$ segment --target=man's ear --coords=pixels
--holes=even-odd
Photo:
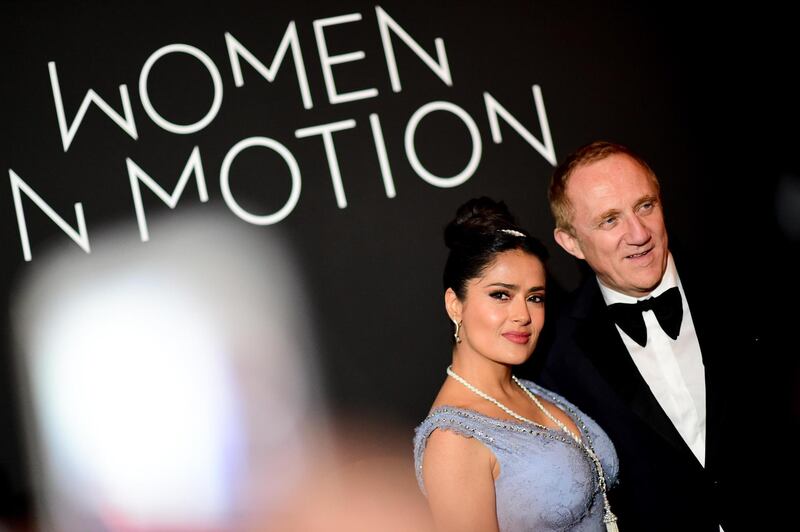
[[[585,259],[583,252],[577,238],[564,229],[556,228],[554,231],[554,238],[556,241],[565,251],[579,259]]]
[[[444,296],[445,308],[451,320],[461,321],[462,308],[462,304],[458,297],[452,288],[448,288],[445,292]]]

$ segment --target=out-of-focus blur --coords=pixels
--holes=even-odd
[[[340,424],[325,413],[316,362],[319,355],[304,290],[287,245],[272,231],[265,235],[207,213],[151,223],[151,242],[131,243],[128,232],[112,228],[93,237],[91,256],[62,248],[37,261],[18,291],[13,308],[15,344],[24,398],[28,448],[37,495],[36,528],[58,531],[375,530],[426,530],[428,515],[413,483],[409,447],[379,444],[388,432]]]

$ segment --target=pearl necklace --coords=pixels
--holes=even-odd
[[[517,384],[538,408],[561,430],[568,434],[584,451],[594,464],[597,475],[598,484],[602,494],[604,506],[604,514],[603,521],[608,532],[619,532],[617,524],[617,518],[611,511],[606,492],[606,486],[605,477],[601,463],[593,449],[590,442],[585,443],[562,422],[547,410],[537,397],[512,374],[512,381]],[[495,405],[512,417],[520,421],[531,424],[544,429],[551,430],[550,428],[522,416],[512,410],[494,398],[477,388],[454,372],[451,365],[446,371],[448,375],[466,387],[470,391]]]

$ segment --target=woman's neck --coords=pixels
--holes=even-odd
[[[474,386],[489,394],[502,395],[512,395],[517,388],[511,379],[513,366],[494,361],[480,355],[475,354],[471,357],[469,353],[461,352],[456,348],[453,353],[452,370],[461,377]]]

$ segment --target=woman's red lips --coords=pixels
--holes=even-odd
[[[530,333],[513,333],[509,332],[502,335],[507,339],[515,343],[519,344],[523,344],[527,343],[531,335]]]

